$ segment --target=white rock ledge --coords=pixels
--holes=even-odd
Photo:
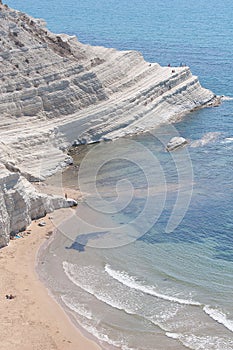
[[[62,199],[48,196],[35,192],[28,181],[42,180],[73,161],[66,154],[67,148],[74,144],[96,142],[102,140],[109,140],[126,135],[148,130],[197,108],[213,104],[217,97],[210,91],[201,86],[197,77],[193,76],[188,67],[161,67],[158,63],[147,63],[139,52],[131,51],[121,51],[99,47],[93,47],[79,43],[77,38],[62,34],[54,34],[48,31],[43,21],[35,19],[20,12],[8,8],[0,3],[0,33],[1,39],[0,62],[0,163],[7,165],[1,171],[0,246],[7,244],[10,234],[27,226],[32,218],[39,217],[44,213],[68,204]]]
[[[67,201],[66,199],[59,196],[51,196],[37,192],[32,184],[31,184],[22,176],[18,172],[16,173],[9,172],[2,164],[0,167],[0,247],[7,245],[11,236],[23,230],[31,223],[31,220],[40,218],[44,216],[48,213],[62,207],[68,207],[73,206],[75,201]]]
[[[170,152],[175,150],[186,145],[187,143],[188,145],[188,141],[185,138],[181,137],[173,137],[168,143],[166,147],[166,150]]]

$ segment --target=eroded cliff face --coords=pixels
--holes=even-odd
[[[65,149],[73,143],[92,142],[106,138],[110,139],[124,135],[147,130],[193,109],[204,105],[214,99],[214,94],[200,86],[198,78],[192,75],[188,67],[162,67],[158,64],[145,62],[140,53],[132,51],[120,51],[98,47],[93,47],[79,43],[76,38],[63,34],[53,34],[46,29],[44,22],[0,5],[0,103],[1,157],[3,162],[14,160],[15,164],[24,172],[28,172],[38,178],[38,162],[40,176],[46,176],[55,171],[60,163],[65,161]]]
[[[82,52],[76,52],[77,50],[73,53],[66,36],[58,36],[48,32],[41,21],[30,18],[24,14],[6,8],[1,6],[0,16],[1,22],[0,26],[1,48],[0,56],[1,78],[0,114],[5,117],[14,118],[19,118],[23,116],[32,117],[38,116],[49,118],[59,117],[63,115],[71,114],[80,109],[107,98],[104,89],[94,73],[86,69],[80,62],[82,56]]]
[[[22,176],[18,172],[14,173],[10,172],[2,165],[0,167],[0,247],[4,246],[9,242],[10,234],[13,235],[26,228],[31,222],[31,220],[42,217],[47,213],[51,212],[56,209],[63,207],[70,207],[66,200],[59,196],[50,196],[37,192],[33,186]]]
[[[60,167],[68,164],[70,160],[65,151],[70,145],[109,139],[150,129],[177,116],[212,102],[215,96],[212,92],[201,87],[197,77],[193,76],[188,67],[162,67],[156,63],[146,63],[140,53],[132,51],[120,51],[98,47],[93,47],[79,43],[76,38],[63,34],[54,34],[48,31],[43,20],[35,19],[7,7],[0,2],[0,142],[0,162],[6,166],[1,178],[1,209],[0,217],[1,241],[5,243],[6,233],[12,232],[26,226],[32,218],[37,216],[37,206],[40,212],[53,205],[53,200],[48,199],[37,193],[32,194],[28,181],[38,180],[50,175]],[[9,183],[9,192],[4,186]],[[65,205],[62,201],[59,205]]]

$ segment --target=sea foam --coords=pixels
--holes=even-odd
[[[75,313],[88,319],[91,320],[93,319],[93,317],[92,313],[88,310],[87,310],[85,306],[81,304],[78,304],[65,295],[62,295],[61,298],[65,305],[71,310],[75,312]]]
[[[129,315],[135,315],[145,320],[164,331],[168,330],[167,329],[165,323],[169,319],[174,317],[178,310],[178,308],[169,307],[169,309],[163,309],[163,312],[152,316],[145,313],[140,312],[139,308],[137,304],[133,305],[129,305],[129,301],[125,298],[121,298],[115,299],[106,292],[98,290],[83,282],[83,280],[77,274],[75,277],[75,265],[65,262],[64,261],[63,266],[64,270],[67,276],[71,281],[73,283],[86,292],[94,296],[96,299],[113,308],[124,312]],[[87,311],[79,306],[73,305],[71,301],[63,300],[69,308],[81,315],[87,318],[91,319],[92,316],[89,317],[89,315]]]
[[[65,272],[67,276],[71,281],[73,283],[79,287],[83,290],[92,295],[97,299],[102,302],[110,306],[119,310],[122,310],[129,314],[134,314],[134,311],[126,308],[118,301],[114,301],[109,295],[104,293],[100,291],[99,292],[95,290],[89,285],[83,284],[80,278],[76,278],[74,273],[72,270],[73,265],[66,262],[63,262],[63,267]]]
[[[231,339],[227,338],[222,338],[215,336],[199,336],[192,334],[182,334],[166,332],[166,336],[173,339],[178,340],[186,347],[193,350],[232,350],[233,343]]]
[[[110,345],[114,345],[112,346],[117,347],[123,350],[136,350],[132,348],[130,348],[122,342],[112,340],[105,334],[96,328],[96,327],[85,322],[82,322],[76,318],[77,321],[80,325],[84,329],[88,332],[94,336],[100,341],[108,343]],[[80,315],[89,320],[93,320],[93,316],[91,312],[86,310],[85,306],[81,305],[77,305],[77,303],[74,304],[68,300],[68,297],[63,295],[61,298],[68,308],[75,312],[76,314]]]
[[[233,97],[228,96],[225,96],[221,97],[221,100],[224,101],[232,101],[233,99]]]
[[[85,322],[81,322],[77,319],[78,322],[82,327],[84,329],[91,334],[96,337],[99,341],[104,342],[119,348],[122,350],[137,350],[127,346],[123,341],[119,341],[111,339],[104,331],[99,330],[93,325],[89,324]],[[76,285],[85,291],[94,296],[99,300],[113,307],[118,309],[123,310],[123,308],[110,300],[109,299],[95,293],[90,287],[84,286],[74,277],[74,273],[73,269],[74,265],[67,262],[63,262],[63,268],[68,278]],[[68,307],[76,313],[84,317],[88,320],[93,320],[93,316],[91,312],[90,312],[82,305],[78,305],[69,300],[66,296],[63,296],[62,299],[65,304]]]
[[[125,272],[115,271],[108,265],[105,266],[105,271],[113,278],[128,287],[132,289],[134,289],[158,298],[168,301],[185,305],[198,306],[202,305],[198,302],[191,300],[184,299],[178,298],[174,296],[169,296],[165,294],[158,293],[155,289],[157,287],[153,286],[144,285],[136,281],[136,277],[130,276]]]
[[[223,325],[229,330],[233,332],[233,321],[228,319],[226,315],[222,312],[216,309],[212,308],[209,306],[205,306],[203,309],[205,313],[211,317],[214,320]]]
[[[233,141],[233,137],[229,137],[225,138],[222,142],[223,143],[232,143]]]
[[[109,338],[109,336],[99,330],[95,327],[90,325],[84,324],[82,324],[82,327],[88,332],[97,338],[99,341],[107,343],[110,345],[114,345],[113,346],[121,349],[122,350],[136,350],[138,349],[131,348],[127,346],[127,345],[123,343],[123,339],[122,341],[113,340]]]
[[[209,132],[205,134],[204,134],[201,139],[195,140],[191,142],[190,147],[194,148],[198,147],[202,147],[210,143],[214,142],[218,139],[221,134],[220,132]]]

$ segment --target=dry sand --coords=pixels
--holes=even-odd
[[[37,253],[40,246],[47,239],[52,239],[48,233],[54,229],[52,222],[49,218],[52,215],[61,218],[68,215],[71,209],[62,209],[51,214],[46,217],[31,224],[29,234],[21,238],[10,241],[9,246],[0,250],[0,271],[1,275],[0,284],[0,349],[5,350],[51,350],[55,349],[60,350],[88,350],[101,349],[98,345],[83,336],[79,331],[71,322],[63,310],[51,296],[49,296],[48,291],[38,278],[35,269],[35,262]],[[46,222],[46,226],[42,227],[38,227],[38,222],[42,220]],[[6,299],[5,294],[11,294],[16,297],[11,300]]]

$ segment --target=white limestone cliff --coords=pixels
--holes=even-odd
[[[148,130],[197,108],[213,103],[217,97],[210,91],[203,88],[188,67],[161,67],[158,63],[147,63],[139,52],[131,51],[121,51],[81,44],[76,37],[60,34],[54,34],[48,31],[43,20],[38,20],[0,4],[0,161],[8,170],[8,175],[2,175],[2,183],[17,179],[16,183],[23,186],[29,198],[33,197],[26,185],[26,179],[30,181],[42,180],[70,162],[71,162],[65,151],[73,144],[88,143],[106,139],[112,139],[122,136]],[[1,233],[24,227],[29,220],[29,216],[34,217],[34,212],[25,203],[30,200],[25,198],[24,205],[23,217],[10,210],[10,204],[1,207],[0,220],[2,224]],[[36,202],[40,208],[40,203],[47,201],[38,195]],[[3,204],[5,196],[1,193]]]
[[[59,196],[50,196],[37,192],[33,186],[33,185],[17,172],[9,172],[2,164],[0,167],[0,248],[9,242],[10,235],[13,235],[25,229],[31,222],[31,220],[42,217],[47,213],[51,212],[56,209],[63,207],[68,207],[71,205],[65,199]]]

